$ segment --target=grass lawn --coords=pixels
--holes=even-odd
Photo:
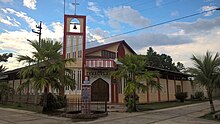
[[[198,103],[205,102],[208,100],[200,101],[188,101],[188,100],[184,102],[171,101],[173,102],[165,102],[157,103],[143,104],[138,105],[138,109],[141,111],[155,110],[160,109],[173,107],[192,104]]]
[[[39,106],[32,105],[28,104],[29,105],[25,104],[20,105],[16,104],[0,104],[0,107],[3,108],[9,108],[21,110],[24,110],[36,112],[41,112],[41,109],[43,109]]]

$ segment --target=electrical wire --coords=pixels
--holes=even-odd
[[[196,13],[185,16],[178,18],[162,22],[155,24],[140,28],[133,30],[132,30],[125,32],[109,36],[96,40],[88,42],[86,42],[87,44],[91,43],[96,42],[99,40],[105,40],[111,38],[116,37],[127,34],[143,30],[154,27],[162,25],[176,21],[188,18],[202,14],[217,10],[220,10],[220,8],[216,8],[209,10]],[[73,45],[76,46],[82,45],[83,44],[79,44],[77,45]],[[69,46],[72,47],[73,47],[73,46]],[[68,48],[67,46],[66,48]]]
[[[149,28],[155,27],[158,26],[172,22],[180,20],[191,17],[196,16],[201,14],[210,12],[215,10],[219,10],[220,8],[216,8],[214,9],[213,9],[197,13],[189,15],[174,19],[170,20],[155,24],[141,28],[125,32],[119,34],[113,35],[100,39],[99,40],[109,39],[110,38],[123,35],[126,34],[132,33],[135,32]]]

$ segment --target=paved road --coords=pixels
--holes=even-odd
[[[111,112],[108,116],[94,121],[84,122],[73,122],[69,119],[65,118],[53,117],[36,113],[18,110],[0,108],[0,124],[69,124],[73,123],[82,124],[86,123],[91,124],[219,124],[219,122],[212,121],[203,119],[197,117],[201,116],[205,113],[209,113],[209,103],[207,102],[203,103],[172,108],[160,110],[146,112],[128,113]],[[215,101],[215,105],[218,111],[219,109],[220,111],[220,101]]]

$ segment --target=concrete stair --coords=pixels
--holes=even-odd
[[[107,107],[107,111],[110,112],[125,112],[127,108],[126,107],[125,105],[113,104],[109,104]]]

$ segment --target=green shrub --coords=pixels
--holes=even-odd
[[[180,100],[180,102],[184,102],[187,97],[188,97],[187,92],[180,92],[175,94],[177,100]]]
[[[196,92],[195,95],[195,99],[202,100],[204,99],[204,93],[200,91],[198,92]]]
[[[47,96],[47,104],[46,108],[44,107],[43,111],[51,111],[53,110],[62,108],[66,106],[67,102],[66,98],[65,96],[61,96],[55,95],[51,93],[48,93]],[[43,106],[43,101],[44,97],[43,95],[41,96],[40,105]]]

